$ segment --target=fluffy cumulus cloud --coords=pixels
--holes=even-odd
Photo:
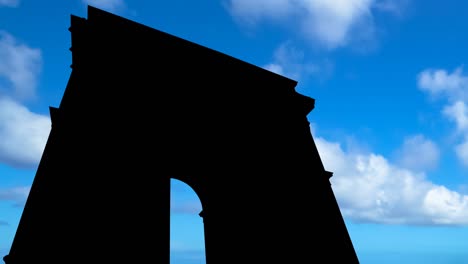
[[[24,106],[19,101],[35,97],[36,93],[38,78],[42,62],[41,53],[39,49],[32,48],[16,40],[13,36],[6,32],[0,31],[0,148],[0,162],[17,167],[28,168],[36,166],[43,151],[50,129],[51,123],[49,117],[31,112]]]
[[[7,97],[0,97],[0,162],[2,162],[17,167],[31,168],[37,165],[40,159],[51,128],[51,122],[49,117],[31,112],[24,106],[14,101]]]
[[[10,34],[4,31],[0,31],[0,78],[4,79],[7,87],[0,87],[0,91],[13,90],[13,96],[21,100],[32,98],[35,96],[35,92],[42,63],[41,51],[39,49],[28,47],[27,45],[20,43]]]
[[[302,28],[306,35],[314,39],[319,41],[328,48],[332,49],[338,47],[348,44],[351,36],[363,38],[370,38],[374,30],[373,28],[371,8],[372,0],[346,0],[340,1],[312,0],[303,1],[305,10],[307,10],[307,14],[302,22],[301,20]]]
[[[125,4],[123,0],[82,0],[86,5],[90,5],[98,8],[112,12],[118,11],[124,8],[125,8]]]
[[[460,137],[460,141],[454,148],[454,150],[461,162],[463,164],[468,167],[468,109],[467,105],[468,99],[468,75],[465,74],[461,66],[451,71],[444,69],[426,69],[419,73],[417,77],[417,81],[419,89],[428,93],[431,97],[445,100],[445,105],[441,111],[443,116],[455,123],[456,131]]]
[[[390,2],[382,0],[337,0],[333,1],[325,0],[259,0],[255,1],[245,0],[228,0],[227,6],[230,13],[241,22],[249,24],[255,24],[263,20],[277,21],[293,23],[294,28],[299,27],[299,31],[303,33],[305,37],[309,38],[327,48],[332,49],[344,46],[355,40],[373,40],[375,32],[373,17],[374,10],[396,13],[402,9],[403,0]]]
[[[437,146],[434,142],[420,134],[405,138],[404,143],[396,153],[398,162],[400,166],[418,171],[424,171],[435,168],[437,166],[440,155],[439,150]]]
[[[468,225],[468,196],[464,195],[440,185],[435,184],[426,179],[424,174],[389,162],[385,157],[374,153],[364,153],[348,152],[343,149],[339,143],[328,141],[320,137],[316,137],[316,144],[326,169],[335,172],[331,179],[332,187],[339,204],[342,214],[346,217],[357,222],[369,222],[391,224],[438,225]],[[422,141],[417,136],[413,141]]]
[[[6,201],[13,202],[14,206],[23,207],[25,203],[30,191],[30,187],[22,186],[24,187],[16,187],[4,189],[0,189],[0,201]]]
[[[0,8],[1,6],[12,7],[17,7],[19,4],[19,0],[0,0]]]

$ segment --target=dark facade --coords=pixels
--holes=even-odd
[[[296,82],[235,58],[90,6],[87,19],[71,15],[72,71],[59,108],[50,107],[52,128],[9,254],[4,259],[7,264],[48,263],[169,263],[170,178],[182,180],[194,189],[202,203],[207,264],[232,263],[359,263],[329,182],[330,172],[325,170],[314,142],[306,116],[314,107],[314,100],[295,92]]]

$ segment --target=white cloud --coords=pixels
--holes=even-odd
[[[458,158],[462,164],[468,167],[468,109],[467,105],[468,97],[468,76],[463,73],[463,67],[461,66],[455,69],[450,73],[449,71],[442,69],[427,69],[418,74],[417,80],[418,82],[418,87],[423,91],[427,92],[432,96],[437,96],[445,99],[446,103],[442,110],[442,114],[450,120],[454,122],[456,126],[456,132],[461,136],[463,141],[455,146],[454,150]]]
[[[405,12],[409,5],[410,0],[382,0],[380,1],[376,1],[374,5],[376,9],[401,17]]]
[[[426,139],[423,135],[419,134],[405,138],[404,142],[400,149],[396,151],[397,159],[400,166],[410,169],[420,171],[424,171],[435,168],[437,166],[440,154],[437,146],[432,140]]]
[[[329,60],[324,60],[317,63],[313,63],[307,62],[303,51],[296,48],[289,42],[284,42],[274,51],[272,62],[262,67],[267,70],[300,82],[312,75],[322,80],[329,78],[333,70],[333,65]]]
[[[342,214],[349,219],[360,222],[369,222],[391,224],[415,224],[444,225],[468,225],[468,196],[464,195],[428,181],[423,173],[419,173],[390,163],[385,157],[374,153],[352,153],[344,151],[338,143],[328,141],[318,136],[315,140],[324,165],[327,170],[334,172],[334,176],[330,179],[334,193],[338,201]]]
[[[468,109],[466,105],[463,101],[456,101],[456,102],[450,105],[445,106],[442,111],[444,115],[445,115],[450,119],[454,121],[455,121],[458,131],[468,131]]]
[[[37,165],[43,151],[50,129],[50,121],[49,117],[30,112],[26,107],[18,103],[17,100],[21,100],[34,98],[36,94],[36,88],[42,63],[41,51],[38,49],[31,48],[24,44],[20,43],[11,35],[4,31],[0,31],[0,80],[6,86],[0,87],[0,92],[4,92],[0,96],[0,161],[15,167],[32,167]]]
[[[0,161],[15,167],[33,167],[37,165],[43,152],[51,127],[51,122],[49,117],[31,112],[25,107],[6,97],[0,97]]]
[[[319,67],[311,63],[306,63],[304,57],[304,53],[300,50],[293,46],[289,42],[285,42],[278,47],[275,51],[273,57],[273,62],[263,67],[268,70],[287,77],[296,80],[298,80],[306,75],[311,74],[318,73]]]
[[[348,44],[357,38],[359,40],[372,40],[375,32],[372,11],[374,7],[380,10],[393,12],[399,8],[398,4],[390,5],[381,0],[337,0],[333,1],[325,0],[259,0],[255,1],[247,0],[229,0],[227,6],[230,13],[242,22],[253,24],[257,23],[264,19],[274,21],[292,21],[294,30],[298,28],[306,37],[329,49],[334,49]]]
[[[431,217],[435,223],[444,224],[468,224],[468,195],[462,195],[456,192],[449,190],[443,186],[438,186],[430,189],[426,195],[423,203],[426,213],[431,216]]]
[[[12,87],[14,96],[19,99],[26,99],[34,97],[38,79],[38,76],[41,70],[42,62],[41,51],[38,49],[32,48],[20,43],[10,34],[4,31],[0,31],[0,78],[5,78],[9,83],[10,81]],[[7,87],[0,87],[5,91]]]
[[[19,0],[0,0],[0,6],[15,7],[17,7],[19,4]]]
[[[315,138],[316,132],[317,134],[318,126],[316,123],[312,122],[310,122],[309,125],[312,136]]]
[[[114,12],[125,8],[125,4],[123,0],[82,0],[85,4],[93,6],[97,8],[98,8],[109,11],[110,12]]]
[[[455,151],[459,160],[464,166],[468,167],[468,139],[465,139],[465,141],[455,146]]]
[[[373,27],[371,11],[371,0],[341,0],[337,1],[321,0],[307,0],[303,1],[304,7],[308,12],[307,17],[301,22],[302,28],[306,34],[314,39],[319,41],[329,49],[333,49],[348,44],[351,36],[363,30],[356,31],[351,34],[353,27],[365,22],[364,28]]]
[[[25,203],[30,191],[30,187],[22,186],[20,187],[16,187],[4,189],[0,189],[0,201],[9,201],[14,202],[14,205],[22,207]]]
[[[265,69],[280,75],[285,75],[283,68],[284,67],[277,62],[273,62],[273,63],[268,64],[264,66]]]
[[[275,20],[280,18],[284,18],[290,15],[294,8],[293,1],[287,0],[258,0],[254,1],[250,0],[231,0],[228,5],[229,5],[229,10],[233,16],[239,19],[243,22],[251,24],[256,23],[261,19],[265,18],[269,18]]]
[[[442,69],[427,69],[418,74],[418,84],[419,88],[423,91],[429,92],[433,96],[446,96],[449,100],[460,99],[460,96],[466,98],[465,91],[468,86],[468,77],[462,74],[462,67],[458,67],[450,73],[446,70]]]

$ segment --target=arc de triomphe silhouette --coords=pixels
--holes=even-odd
[[[71,15],[72,70],[60,106],[50,108],[52,127],[9,254],[4,259],[7,264],[46,263],[169,263],[170,178],[178,179],[192,187],[200,199],[205,232],[206,264],[236,263],[359,263],[329,181],[332,173],[325,170],[314,142],[306,115],[314,108],[314,99],[295,92],[297,82],[222,53],[93,7],[88,5],[88,19]]]

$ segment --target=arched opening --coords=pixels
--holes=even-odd
[[[171,204],[170,213],[170,264],[206,264],[205,251],[204,230],[203,219],[199,215],[202,209],[201,201],[193,189],[187,184],[182,181],[175,179],[171,179],[170,186],[170,200]]]

